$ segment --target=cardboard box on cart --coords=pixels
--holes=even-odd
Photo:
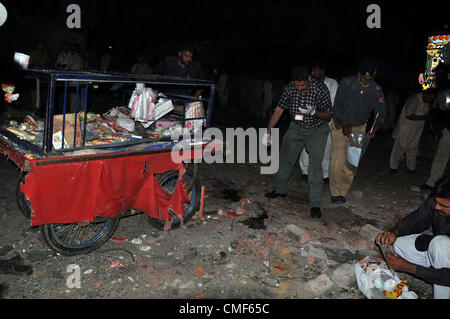
[[[66,114],[65,119],[64,137],[65,143],[65,148],[73,148],[74,144],[74,137],[75,139],[75,146],[78,147],[82,146],[81,130],[80,121],[79,117],[77,115],[76,122],[76,138],[75,135],[75,114]],[[53,144],[56,149],[61,149],[62,132],[63,122],[63,115],[54,115],[53,132]]]

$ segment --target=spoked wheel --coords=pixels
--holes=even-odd
[[[201,194],[200,187],[200,183],[198,179],[193,180],[191,173],[187,171],[184,175],[182,180],[185,184],[188,191],[188,197],[190,198],[190,202],[184,203],[184,212],[183,223],[185,223],[192,218],[199,207]],[[156,177],[160,183],[160,184],[163,189],[170,194],[174,194],[178,180],[179,175],[178,171],[171,171]],[[149,216],[147,216],[151,224],[158,229],[163,230],[166,222]],[[179,217],[170,212],[172,221],[171,228],[177,228],[181,225],[181,221]]]
[[[27,173],[23,172],[18,180],[16,188],[16,201],[18,206],[20,210],[27,219],[31,219],[31,210],[30,201],[27,200],[25,195],[21,190],[20,188],[21,184],[25,184],[25,177]]]
[[[110,239],[119,225],[120,216],[115,218],[103,219],[97,222],[95,221],[91,223],[86,222],[67,224],[50,224],[41,226],[41,231],[46,242],[52,249],[61,254],[70,256],[74,255],[87,254],[97,249]]]

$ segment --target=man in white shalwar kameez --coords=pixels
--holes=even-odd
[[[409,172],[414,173],[416,170],[416,159],[421,136],[424,128],[426,115],[430,109],[435,96],[433,91],[424,91],[413,95],[406,101],[393,134],[395,140],[391,154],[390,161],[390,165],[391,173],[396,173],[403,154],[406,154],[406,165]]]

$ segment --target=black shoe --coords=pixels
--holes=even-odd
[[[324,178],[323,181],[325,184],[329,184],[329,178]]]
[[[279,197],[282,197],[283,198],[287,196],[286,194],[281,194],[275,191],[271,191],[273,192],[267,193],[266,192],[265,197],[272,199]]]
[[[430,186],[426,184],[424,184],[420,186],[420,189],[423,190],[429,191],[433,190],[433,187]]]
[[[331,203],[346,203],[346,201],[345,197],[341,196],[332,196],[331,199]]]
[[[346,198],[342,196],[338,196],[338,201],[342,203],[346,203]]]
[[[321,218],[321,209],[317,207],[313,207],[312,209],[311,207],[311,217],[313,218],[317,218],[317,219]]]
[[[392,169],[391,167],[390,172],[390,174],[397,174],[397,169]]]
[[[333,203],[334,204],[339,202],[339,196],[332,196],[331,199],[331,203]]]

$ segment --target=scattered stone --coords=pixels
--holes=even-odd
[[[274,287],[278,286],[278,284],[277,280],[271,278],[265,277],[263,278],[261,279],[263,280],[261,280],[264,285],[265,283],[265,285],[270,287]]]
[[[376,238],[379,234],[383,232],[383,231],[370,224],[366,224],[361,228],[360,233],[361,236],[368,239],[373,242],[374,242]]]
[[[313,257],[315,259],[326,259],[326,254],[324,249],[320,248],[316,248],[311,245],[308,244],[307,246],[309,249],[309,257]]]
[[[203,266],[199,266],[199,268],[198,266],[195,272],[195,275],[199,277],[204,275],[205,274],[205,270]]]
[[[355,256],[352,252],[346,249],[336,250],[338,249],[325,248],[326,255],[331,259],[339,263],[344,263],[350,260],[353,260]]]
[[[414,192],[420,193],[421,191],[420,187],[418,186],[410,186],[409,189]]]
[[[331,279],[339,288],[346,288],[350,286],[351,284],[355,282],[356,278],[355,270],[354,265],[350,264],[344,264],[333,271]]]
[[[335,286],[335,283],[332,281],[330,279],[326,274],[323,274],[311,280],[304,284],[302,294],[303,295],[314,297],[318,297],[324,294],[330,290]]]
[[[5,256],[9,253],[15,249],[11,246],[7,245],[8,246],[2,246],[4,247],[0,248],[0,256]]]
[[[310,236],[308,232],[307,232],[303,229],[298,227],[298,226],[291,224],[287,226],[286,225],[286,230],[287,234],[295,240],[300,242],[300,244],[304,244],[310,241]]]
[[[240,207],[244,207],[246,205],[251,203],[250,199],[248,198],[242,198],[240,201]]]

